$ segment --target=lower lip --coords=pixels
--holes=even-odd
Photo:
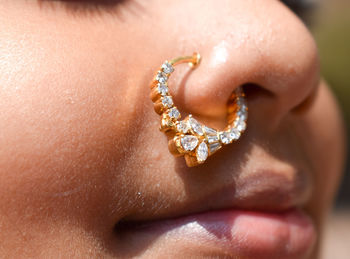
[[[191,215],[174,219],[154,221],[127,228],[126,233],[130,238],[134,239],[132,243],[138,243],[138,239],[143,241],[147,239],[154,240],[158,242],[165,242],[160,246],[167,247],[172,247],[173,252],[174,247],[179,246],[179,251],[185,251],[189,253],[209,254],[231,256],[234,258],[304,258],[308,256],[312,250],[316,237],[315,230],[311,220],[306,214],[299,210],[292,210],[281,213],[256,212],[239,210],[225,210],[221,211],[215,211]]]

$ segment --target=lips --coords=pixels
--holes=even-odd
[[[202,196],[196,202],[190,199],[179,206],[175,204],[165,211],[159,211],[155,213],[139,213],[126,218],[117,227],[116,232],[120,240],[127,241],[130,251],[142,250],[156,242],[158,247],[164,247],[165,251],[158,251],[169,257],[176,256],[176,252],[181,250],[178,256],[186,254],[190,257],[194,255],[224,258],[306,258],[312,249],[316,236],[312,221],[305,213],[298,208],[308,199],[310,192],[310,182],[306,176],[307,174],[292,172],[279,172],[271,170],[261,170],[245,177],[243,181],[236,181],[234,186],[231,182],[218,190]],[[169,246],[174,250],[169,254]]]
[[[133,252],[157,242],[157,246],[162,248],[157,252],[171,258],[181,255],[181,258],[186,258],[186,253],[191,259],[194,253],[198,256],[214,256],[224,258],[305,258],[310,252],[315,241],[315,231],[312,223],[308,216],[299,210],[294,209],[278,213],[255,212],[249,211],[230,209],[232,210],[213,211],[181,217],[174,219],[170,219],[147,222],[136,224],[126,224],[119,228],[118,231],[122,240],[127,240]]]

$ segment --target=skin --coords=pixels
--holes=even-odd
[[[209,198],[206,203],[196,204],[229,184],[236,186],[233,193],[238,207],[253,210],[280,210],[295,206],[304,208],[312,217],[321,241],[323,222],[334,197],[344,158],[344,132],[337,105],[326,85],[320,78],[317,48],[309,32],[298,18],[280,2],[275,0],[217,1],[184,0],[110,1],[4,1],[0,4],[0,258],[128,257],[133,255],[156,258],[168,251],[168,256],[182,258],[203,255],[204,247],[191,248],[190,244],[166,242],[162,237],[129,244],[123,237],[123,231],[115,227],[121,222],[144,221],[178,216],[225,207],[221,198]],[[204,165],[194,168],[187,168],[183,159],[174,157],[168,152],[166,136],[158,131],[159,119],[149,99],[149,83],[164,60],[183,55],[191,55],[195,50],[203,56],[202,64],[191,73],[185,66],[179,67],[171,80],[171,92],[178,107],[213,127],[222,127],[225,123],[225,109],[228,98],[237,87],[243,85],[247,94],[249,111],[248,128],[240,141],[229,146],[210,158]],[[309,258],[316,258],[320,242],[316,243]],[[280,186],[288,190],[288,195],[280,196]],[[136,231],[132,237],[138,239]]]

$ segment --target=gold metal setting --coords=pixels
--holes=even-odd
[[[227,105],[227,118],[228,124],[223,131],[220,131],[206,126],[198,121],[190,114],[185,119],[180,120],[181,116],[180,112],[174,104],[173,99],[169,92],[168,83],[169,76],[174,72],[174,66],[183,63],[187,63],[191,68],[195,68],[200,64],[201,58],[197,52],[191,56],[179,57],[163,63],[157,72],[151,84],[151,92],[150,96],[154,104],[154,109],[161,117],[160,130],[166,134],[170,139],[168,144],[169,150],[174,156],[185,156],[186,164],[190,167],[196,166],[205,162],[209,156],[215,153],[224,146],[234,142],[238,140],[246,128],[246,123],[248,115],[248,110],[245,96],[241,87],[237,88],[232,94]]]

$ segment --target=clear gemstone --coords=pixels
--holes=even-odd
[[[190,135],[185,135],[185,136],[181,138],[181,144],[184,150],[188,151],[192,151],[196,148],[198,144],[198,140],[197,137]]]
[[[241,110],[247,110],[247,104],[245,100],[243,98],[243,101],[240,107]]]
[[[178,119],[180,117],[180,113],[177,108],[173,107],[175,108],[170,109],[168,113],[171,118]]]
[[[210,144],[216,142],[220,141],[219,140],[218,136],[216,135],[214,136],[207,136],[208,142]]]
[[[166,84],[162,83],[158,83],[158,90],[159,94],[163,95],[164,97],[168,92],[168,88]]]
[[[171,96],[164,96],[162,99],[162,103],[165,107],[169,108],[173,106],[173,101]]]
[[[190,130],[188,129],[190,129],[188,124],[187,121],[180,121],[177,126],[177,129],[179,132],[186,133]]]
[[[202,142],[198,147],[196,151],[196,154],[198,162],[204,162],[207,158],[209,154],[208,148],[206,144],[204,143],[206,142]]]
[[[241,97],[237,98],[237,102],[236,100],[238,106],[243,107],[247,106],[246,105],[245,99]]]
[[[246,122],[244,121],[238,120],[237,122],[236,120],[235,127],[236,129],[241,132],[245,130],[246,128]]]
[[[216,130],[213,129],[209,127],[205,126],[204,125],[204,129],[207,135],[216,135],[217,134]]]
[[[173,72],[174,70],[173,66],[167,61],[162,65],[162,69],[164,73],[169,74]]]
[[[238,140],[241,134],[239,130],[235,128],[231,128],[230,133],[231,139],[234,140]]]
[[[223,144],[227,144],[231,143],[232,139],[230,133],[228,132],[221,132],[220,135],[220,139]]]
[[[156,79],[158,82],[163,84],[166,83],[167,79],[168,79],[166,74],[162,72],[158,72],[157,77],[156,75]]]
[[[190,125],[193,131],[199,135],[203,136],[202,135],[204,134],[203,131],[201,124],[196,120],[192,117],[190,117],[189,120]]]
[[[214,143],[209,145],[210,153],[214,153],[216,151],[221,148],[221,144],[219,143]]]
[[[237,114],[239,118],[239,120],[244,121],[246,121],[248,116],[248,113],[246,109],[242,109],[242,107],[237,113]]]

